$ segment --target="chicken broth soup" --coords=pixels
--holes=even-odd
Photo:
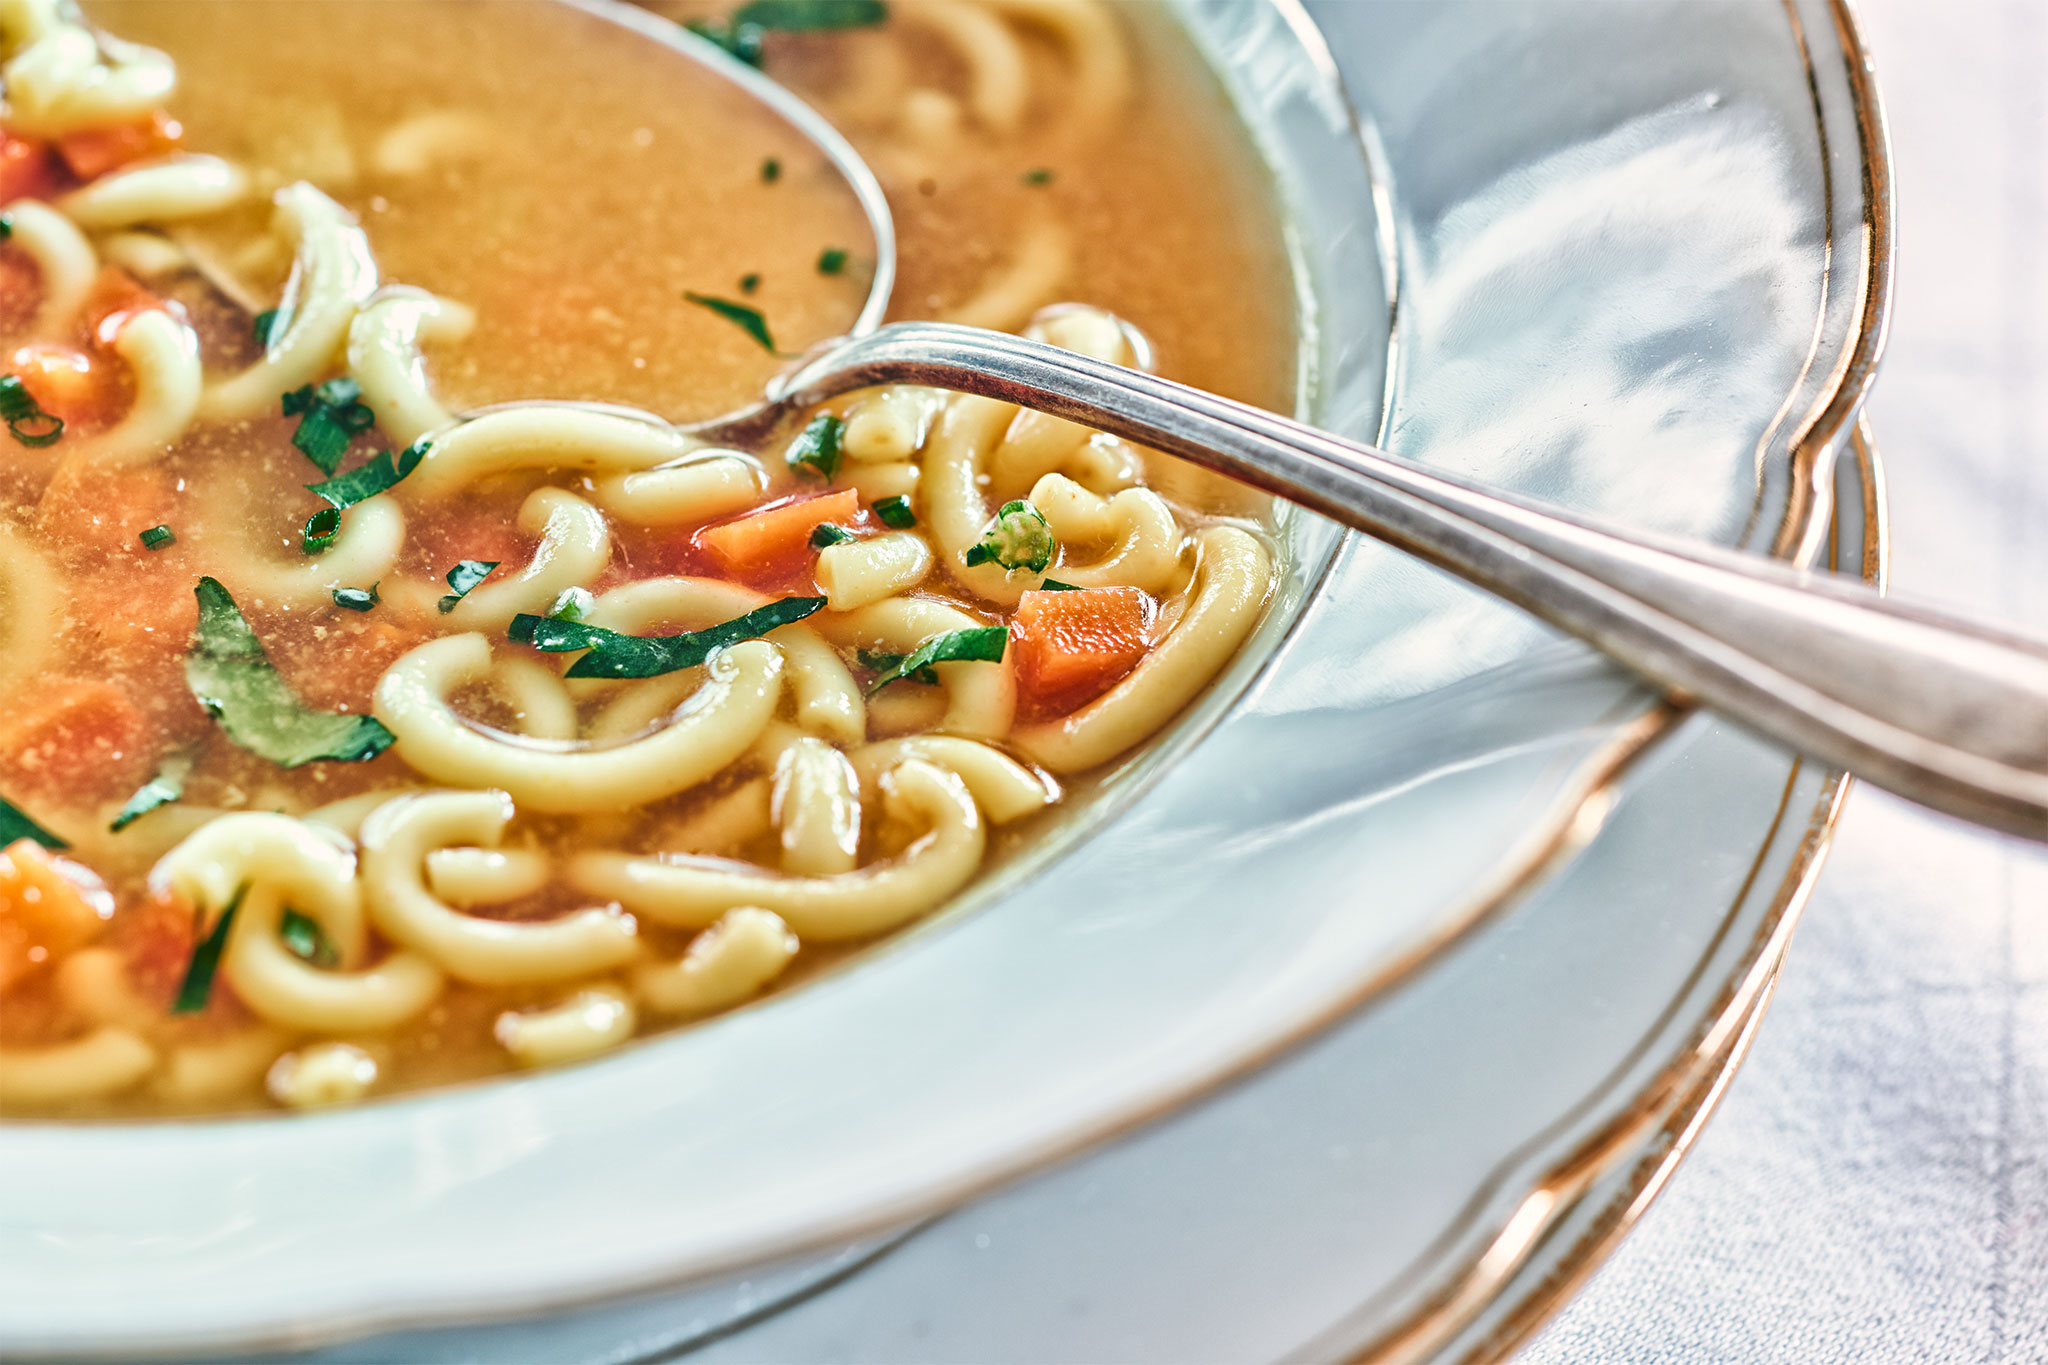
[[[740,407],[791,353],[849,326],[864,299],[875,246],[851,197],[795,132],[660,46],[557,3],[0,2],[0,693],[0,1112],[119,1116],[321,1106],[577,1058],[739,1005],[936,910],[1026,842],[1102,768],[1146,745],[1225,667],[1263,615],[1278,570],[1262,499],[1139,447],[994,401],[902,386],[864,391],[798,416],[760,449],[708,449],[670,425]],[[1291,275],[1259,163],[1190,51],[1157,14],[1085,0],[830,6],[840,27],[768,32],[711,8],[664,9],[816,103],[874,163],[897,216],[902,266],[893,312],[1014,330],[1276,408],[1290,403],[1297,346]]]

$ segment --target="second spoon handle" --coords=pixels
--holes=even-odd
[[[807,405],[873,383],[922,384],[1003,399],[1158,448],[1269,491],[1435,563],[1587,641],[1630,668],[1763,734],[1925,805],[2033,839],[2048,840],[2048,646],[1971,621],[1890,600],[1851,580],[1799,570],[1767,558],[1627,533],[1454,478],[1231,400],[1024,338],[941,323],[899,323],[837,345],[785,376],[777,396]]]

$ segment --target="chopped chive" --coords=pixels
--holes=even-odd
[[[976,661],[999,662],[1003,657],[1008,637],[1007,627],[993,626],[951,631],[928,639],[908,654],[900,656],[862,653],[858,656],[865,666],[882,668],[880,674],[868,689],[870,696],[902,678],[914,676],[921,681],[937,679],[931,665],[953,661]]]
[[[907,498],[901,495],[893,495],[875,501],[872,506],[879,519],[887,526],[893,529],[907,529],[917,525],[917,518]]]
[[[577,622],[525,614],[514,616],[507,637],[547,652],[590,651],[565,670],[568,678],[642,678],[656,676],[701,664],[717,649],[760,637],[824,608],[824,597],[791,597],[760,607],[731,620],[699,631],[667,636],[635,636]]]
[[[751,25],[766,30],[789,32],[819,31],[878,25],[887,19],[887,6],[884,0],[751,0],[731,16],[735,25]]]
[[[1019,499],[1004,504],[980,539],[964,553],[962,562],[969,567],[992,562],[1009,571],[1027,570],[1040,573],[1049,565],[1057,550],[1057,541],[1043,515],[1029,501]]]
[[[687,300],[720,316],[740,327],[764,349],[773,354],[777,353],[774,341],[763,315],[755,309],[727,300],[686,290],[684,296]]]
[[[1022,183],[1033,187],[1048,185],[1055,179],[1055,173],[1051,168],[1039,167],[1025,172],[1021,177]]]
[[[837,544],[857,539],[854,533],[842,527],[828,523],[820,523],[811,533],[809,540],[811,547],[821,550]]]
[[[337,606],[357,612],[367,612],[379,603],[378,586],[374,584],[367,590],[352,588],[337,588],[332,590],[332,599]]]
[[[763,182],[772,184],[780,179],[782,172],[782,164],[778,158],[770,156],[761,163],[760,175]]]
[[[343,509],[390,489],[416,469],[428,452],[431,444],[426,437],[403,449],[395,459],[390,451],[380,451],[368,461],[343,474],[305,487],[337,509]]]
[[[61,851],[69,846],[65,840],[40,825],[19,808],[0,796],[0,849],[22,839],[28,839],[51,851]]]
[[[193,766],[193,758],[188,754],[178,753],[165,758],[154,776],[133,794],[117,813],[108,830],[118,833],[143,815],[159,807],[182,799],[184,781]]]
[[[452,591],[439,599],[438,608],[442,614],[450,613],[465,596],[500,565],[497,561],[462,560],[447,573],[446,580]]]
[[[291,441],[301,451],[325,474],[332,478],[353,436],[373,426],[376,417],[370,407],[361,401],[360,387],[355,380],[343,377],[304,387],[283,394],[281,404],[283,416],[300,416],[300,423]]]
[[[178,991],[169,1011],[175,1014],[200,1012],[206,1008],[227,936],[247,889],[245,885],[238,889],[220,916],[211,932],[196,942]]]
[[[141,531],[137,537],[146,550],[156,550],[175,543],[175,533],[166,525],[159,524]]]
[[[744,294],[751,295],[757,290],[761,282],[761,276],[757,273],[749,273],[739,279],[739,287]]]
[[[339,965],[340,955],[338,949],[328,937],[317,921],[302,913],[288,907],[283,910],[279,927],[279,937],[284,946],[297,957],[317,967],[332,968]]]
[[[828,276],[836,276],[843,272],[848,260],[848,252],[838,248],[826,248],[819,256],[816,267],[819,273]]]
[[[840,465],[845,424],[842,419],[829,413],[821,413],[809,422],[792,442],[785,452],[785,459],[791,470],[814,472],[829,482],[836,474]]]
[[[313,514],[305,524],[302,533],[302,552],[309,556],[321,553],[328,549],[336,537],[340,527],[341,509],[328,506]]]
[[[581,587],[570,587],[561,592],[550,606],[546,614],[549,619],[570,622],[584,622],[595,607],[595,598],[589,590]]]
[[[55,443],[63,434],[65,422],[43,409],[19,377],[0,375],[0,419],[5,421],[10,434],[17,443],[32,448],[43,448]]]
[[[376,757],[394,741],[392,733],[370,715],[315,711],[305,705],[269,661],[264,649],[224,586],[211,577],[203,577],[194,590],[200,604],[196,637],[183,668],[194,697],[233,743],[280,766],[291,769],[316,760],[365,761]]]

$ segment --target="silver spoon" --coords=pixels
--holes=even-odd
[[[1003,399],[1151,446],[1255,486],[1421,557],[1577,636],[1638,673],[1761,734],[1927,806],[2031,839],[2048,841],[2048,644],[1932,608],[1888,600],[1859,582],[1752,555],[1631,532],[1418,466],[1382,451],[1197,389],[1016,336],[942,323],[879,324],[896,269],[894,228],[879,183],[844,138],[787,90],[668,23],[610,0],[567,0],[674,48],[757,97],[813,141],[844,177],[867,214],[876,240],[875,285],[854,329],[772,382],[763,405],[689,429],[715,443],[755,440],[792,411],[855,389],[891,382],[924,385]]]

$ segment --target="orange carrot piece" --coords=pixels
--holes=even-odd
[[[55,148],[73,174],[81,180],[89,181],[127,164],[174,150],[182,142],[183,132],[181,125],[159,109],[136,123],[65,134],[56,139]]]
[[[48,198],[54,191],[59,179],[58,166],[47,144],[14,136],[0,129],[0,205],[25,197]]]
[[[1116,587],[1081,590],[1026,591],[1012,620],[1011,648],[1027,710],[1034,714],[1065,714],[1106,691],[1134,668],[1148,649],[1147,633],[1152,614],[1152,599],[1136,588]]]
[[[810,534],[821,524],[850,524],[860,515],[859,494],[849,489],[775,504],[699,531],[694,540],[726,568],[738,572],[754,571],[802,556],[808,551]]]
[[[54,855],[29,839],[20,839],[0,852],[0,990],[94,939],[114,913],[115,903],[109,891],[96,875],[81,865]]]
[[[68,428],[97,428],[112,424],[128,401],[117,367],[97,363],[85,351],[50,343],[36,343],[20,347],[10,358],[6,371],[19,379],[40,407],[61,419]]]
[[[61,796],[75,802],[125,797],[149,776],[153,758],[149,744],[151,726],[123,688],[109,681],[90,678],[45,678],[38,683],[32,696],[15,699],[15,712],[0,732],[0,768],[13,786]]]

